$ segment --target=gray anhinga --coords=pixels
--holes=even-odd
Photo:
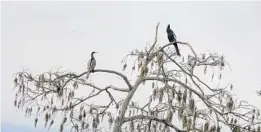
[[[89,76],[91,72],[93,72],[96,65],[96,61],[94,57],[94,54],[98,52],[93,51],[91,54],[91,58],[88,63],[87,66],[88,73],[87,74],[86,78],[88,79]]]
[[[175,43],[172,44],[175,46],[176,52],[180,57],[180,54],[178,46],[176,42],[176,37],[175,33],[170,29],[170,24],[168,24],[167,28],[166,32],[167,31],[168,38],[169,42],[174,42],[175,40]]]

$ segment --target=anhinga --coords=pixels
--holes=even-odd
[[[174,32],[170,29],[170,24],[168,24],[167,28],[166,32],[167,31],[168,38],[169,42],[175,42],[175,43],[172,44],[176,47],[175,48],[177,53],[180,57],[180,54],[177,43],[176,43],[176,36]]]
[[[96,65],[96,61],[94,57],[94,54],[97,53],[99,53],[94,51],[91,53],[91,58],[88,63],[87,66],[88,73],[87,74],[86,78],[88,79],[89,76],[91,72],[93,72]]]

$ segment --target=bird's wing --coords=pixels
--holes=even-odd
[[[170,29],[170,33],[174,35],[175,34],[172,29]]]
[[[171,29],[167,29],[167,34],[170,35],[174,34],[174,33]]]
[[[96,60],[94,58],[90,61],[89,70],[94,70],[94,69],[96,65]]]
[[[172,30],[173,34],[175,40],[176,42],[176,35]]]
[[[91,60],[89,60],[87,64],[87,70],[90,70],[91,64]]]

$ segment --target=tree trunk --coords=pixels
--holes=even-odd
[[[128,94],[124,101],[122,106],[120,110],[121,112],[120,114],[116,119],[113,127],[113,131],[111,132],[120,132],[122,124],[123,124],[123,119],[124,117],[129,103],[137,89],[139,85],[142,81],[142,78],[138,78],[135,84],[132,88],[132,89]]]

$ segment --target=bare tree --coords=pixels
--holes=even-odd
[[[103,76],[110,74],[120,77],[125,84],[125,87],[119,87],[115,84],[104,87],[100,87],[96,84],[91,83],[83,76],[89,72],[87,71],[79,74],[72,72],[51,71],[35,76],[26,71],[18,72],[15,77],[14,81],[16,90],[16,94],[14,104],[16,107],[25,109],[26,116],[36,116],[35,121],[35,126],[37,125],[39,115],[44,115],[45,122],[45,126],[51,127],[54,123],[56,119],[57,113],[62,113],[63,119],[61,123],[59,123],[61,132],[66,124],[71,125],[71,131],[104,131],[102,121],[113,127],[108,129],[114,132],[127,131],[149,132],[168,131],[187,132],[185,131],[202,132],[219,132],[223,130],[237,132],[243,131],[254,132],[260,132],[261,119],[260,118],[260,110],[244,101],[240,101],[235,98],[230,91],[233,87],[232,83],[221,86],[214,86],[214,81],[220,81],[222,78],[222,71],[228,64],[223,56],[213,53],[197,54],[190,44],[185,42],[176,41],[179,45],[190,52],[187,58],[182,58],[177,56],[173,47],[173,43],[161,45],[157,41],[159,22],[156,27],[156,33],[154,43],[142,50],[135,50],[123,58],[123,70],[127,70],[127,64],[132,65],[129,69],[132,71],[132,75],[136,75],[135,79],[130,81],[130,76],[125,75],[120,71],[105,69],[95,69],[91,74],[102,73]],[[134,101],[133,97],[137,90],[142,87],[148,88],[149,97],[144,104]],[[86,93],[84,97],[77,97],[76,91],[82,88],[88,89],[89,93]],[[105,98],[105,96],[109,98],[108,102],[104,106],[93,101],[98,98]],[[209,75],[210,81],[205,81],[195,74],[200,72]],[[115,91],[122,94],[122,98],[116,98],[114,94]]]

